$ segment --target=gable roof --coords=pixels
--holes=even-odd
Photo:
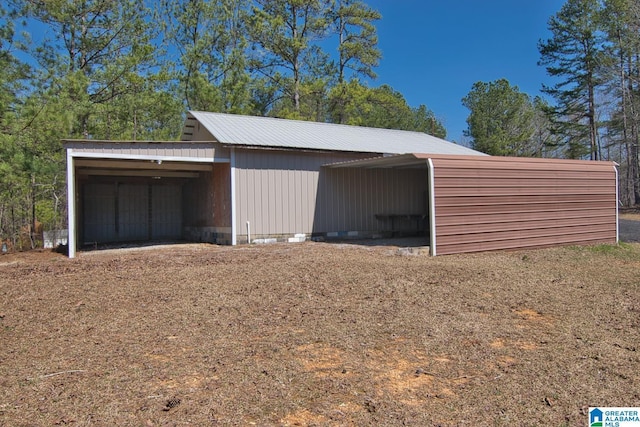
[[[206,128],[218,142],[229,145],[282,148],[393,154],[416,153],[464,155],[485,155],[485,154],[424,133],[408,131],[364,127],[263,117],[193,111],[189,111],[183,132],[182,141],[189,141],[196,121]]]

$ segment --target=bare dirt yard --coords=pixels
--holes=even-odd
[[[181,426],[185,425],[328,426],[399,425],[428,426],[490,425],[501,426],[585,426],[589,406],[640,406],[640,243],[435,257],[401,254],[397,247],[344,244],[308,243],[236,247],[190,244],[131,250],[83,252],[74,261],[50,251],[0,255],[0,426]]]

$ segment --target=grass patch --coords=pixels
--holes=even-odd
[[[575,249],[581,251],[586,251],[601,255],[622,259],[640,259],[640,246],[636,244],[632,244],[623,242],[619,242],[618,244],[600,244],[584,246],[574,246]]]

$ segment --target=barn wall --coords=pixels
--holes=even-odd
[[[427,169],[401,169],[323,168],[319,185],[314,224],[314,233],[337,233],[347,236],[351,230],[375,235],[382,233],[422,233],[425,229],[425,220],[427,212]]]
[[[436,242],[436,254],[447,254],[488,250],[539,247],[560,244],[578,244],[598,242],[616,243],[617,239],[617,212],[616,173],[613,163],[511,158],[461,158],[456,159],[450,158],[433,158]]]
[[[114,180],[109,178],[98,178],[91,180],[85,180],[81,186],[82,190],[80,215],[82,219],[80,229],[81,242],[86,244],[97,243],[170,239],[178,239],[182,237],[181,183],[169,180],[159,184],[145,179]]]
[[[321,166],[325,164],[363,158],[372,156],[354,153],[328,153],[304,151],[266,150],[247,150],[237,149],[235,156],[235,197],[237,236],[239,244],[247,241],[247,231],[246,224],[249,220],[252,238],[290,236],[298,234],[312,235],[314,228]]]

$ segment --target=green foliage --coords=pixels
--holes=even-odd
[[[426,106],[410,107],[402,95],[389,86],[370,88],[360,83],[357,78],[373,78],[381,57],[376,28],[380,14],[361,0],[153,0],[145,3],[133,0],[10,0],[11,13],[0,4],[0,240],[9,239],[15,244],[33,245],[37,240],[33,234],[40,223],[46,229],[65,228],[66,217],[65,155],[61,139],[165,140],[177,138],[181,132],[185,107],[189,109],[263,115],[419,131],[445,137],[445,129]],[[17,22],[24,22],[24,31],[16,32]],[[31,40],[30,29],[42,35]]]
[[[534,102],[529,96],[510,84],[506,79],[500,79],[493,82],[476,82],[467,96],[462,99],[462,104],[470,110],[470,114],[467,119],[468,128],[465,132],[466,136],[473,138],[472,143],[474,149],[493,155],[504,156],[532,156],[541,155],[540,147],[534,137],[536,133],[535,119],[538,111]]]
[[[247,70],[246,49],[247,45],[246,28],[250,2],[246,0],[217,0],[213,1],[195,0],[163,0],[159,2],[156,20],[163,23],[163,36],[171,52],[176,52],[177,58],[171,56],[167,58],[172,62],[179,82],[177,86],[178,91],[188,109],[242,113],[247,113],[251,110],[250,79]]]
[[[635,260],[635,261],[640,260],[640,246],[623,242],[616,244],[598,244],[586,246],[574,247],[575,250],[579,252],[590,252],[620,260],[626,261]]]
[[[339,84],[332,88],[329,94],[330,118],[334,122],[360,126],[417,131],[444,138],[447,134],[444,126],[436,119],[434,114],[424,105],[414,108],[409,106],[401,93],[397,92],[389,86],[383,85],[377,88],[369,88],[361,83],[355,78],[348,82]]]
[[[373,69],[377,66],[381,57],[381,52],[377,46],[378,39],[377,32],[374,22],[381,19],[381,14],[361,1],[355,0],[338,0],[330,14],[335,26],[335,30],[338,35],[339,42],[338,49],[339,53],[338,68],[338,82],[342,83],[345,79],[345,71],[350,68],[356,75],[372,78],[377,77]]]
[[[601,6],[599,0],[568,0],[557,14],[549,19],[549,28],[553,37],[539,43],[541,58],[539,63],[545,66],[548,74],[561,80],[553,86],[543,86],[543,91],[553,97],[557,103],[550,116],[558,134],[565,136],[567,149],[566,153],[569,158],[582,158],[588,155],[593,161],[602,158],[599,142],[596,93],[603,82],[599,72],[603,57],[605,39],[601,24]]]
[[[288,98],[294,111],[299,112],[301,107],[301,97],[302,85],[312,77],[324,79],[325,74],[316,74],[328,68],[328,56],[314,43],[326,36],[326,31],[329,25],[326,15],[328,0],[258,0],[249,21],[248,31],[255,50],[250,65],[254,72],[266,77],[282,97]],[[288,75],[287,79],[270,78],[270,76],[278,76],[283,70]]]

